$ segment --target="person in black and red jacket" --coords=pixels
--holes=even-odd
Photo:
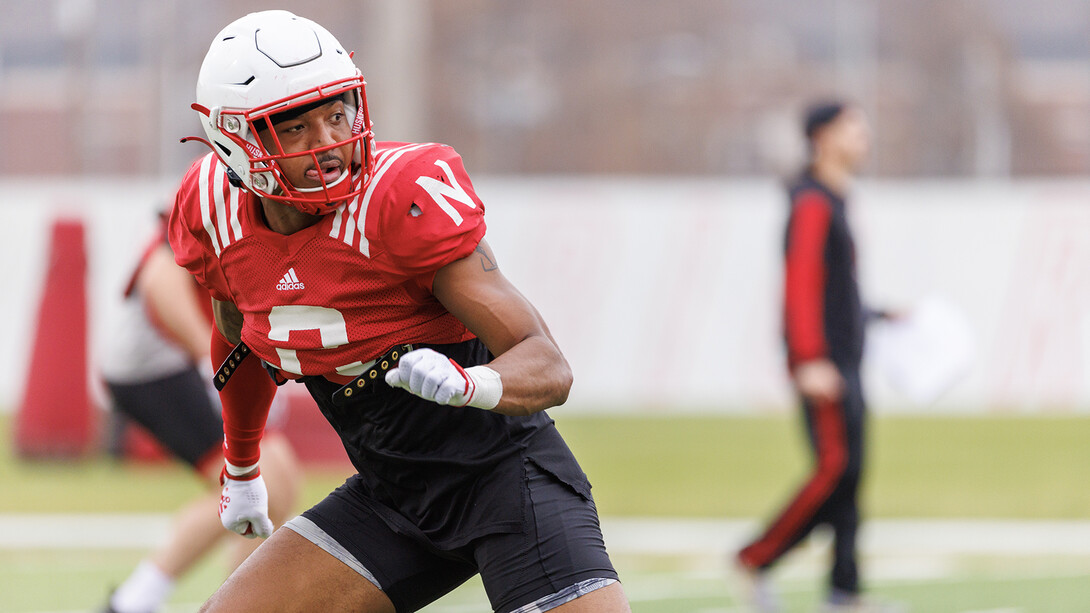
[[[845,195],[870,149],[870,129],[864,113],[857,107],[837,102],[814,105],[806,114],[804,128],[810,148],[810,162],[790,187],[790,212],[785,235],[784,334],[791,378],[802,402],[810,440],[816,459],[812,474],[760,536],[736,555],[748,592],[746,598],[761,612],[779,610],[764,572],[820,524],[828,524],[834,531],[834,557],[827,611],[868,611],[873,609],[860,599],[855,540],[859,523],[857,493],[863,461],[865,406],[860,378],[866,314],[861,301],[856,275],[855,248],[845,212]]]

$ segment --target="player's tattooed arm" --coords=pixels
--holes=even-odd
[[[495,357],[487,366],[502,378],[502,395],[493,411],[508,415],[526,415],[564,403],[572,383],[571,369],[537,310],[502,274],[486,241],[482,239],[480,246],[474,254],[441,268],[434,278],[433,293],[442,304],[485,344]]]
[[[492,252],[488,244],[482,240],[475,249],[475,253],[478,255],[483,271],[490,272],[498,270],[498,265]]]
[[[241,340],[241,333],[243,322],[243,317],[236,305],[230,302],[224,302],[213,299],[213,309],[216,325],[222,335],[232,344],[238,344]]]

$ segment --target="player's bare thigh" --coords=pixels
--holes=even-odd
[[[621,584],[617,582],[596,590],[558,607],[551,609],[550,613],[630,613],[631,610]]]
[[[201,612],[214,613],[276,612],[355,611],[362,613],[395,613],[394,606],[384,594],[368,580],[331,555],[290,529],[279,529],[248,558],[225,582],[201,609]]]

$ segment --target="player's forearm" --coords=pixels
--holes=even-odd
[[[569,364],[557,347],[549,338],[541,336],[531,336],[517,344],[487,365],[499,374],[503,387],[503,393],[494,411],[502,414],[519,416],[532,414],[565,403],[573,381],[573,375]]]
[[[224,436],[224,451],[226,460],[235,467],[249,467],[255,465],[260,457],[259,447],[270,405],[277,387],[265,371],[260,361],[251,357],[240,363],[220,393],[222,408]],[[218,366],[232,351],[232,345],[217,332],[212,332],[211,353],[214,365]]]

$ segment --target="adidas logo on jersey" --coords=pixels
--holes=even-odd
[[[300,290],[305,288],[304,284],[300,282],[293,268],[289,268],[289,270],[280,281],[276,285],[276,290]]]

